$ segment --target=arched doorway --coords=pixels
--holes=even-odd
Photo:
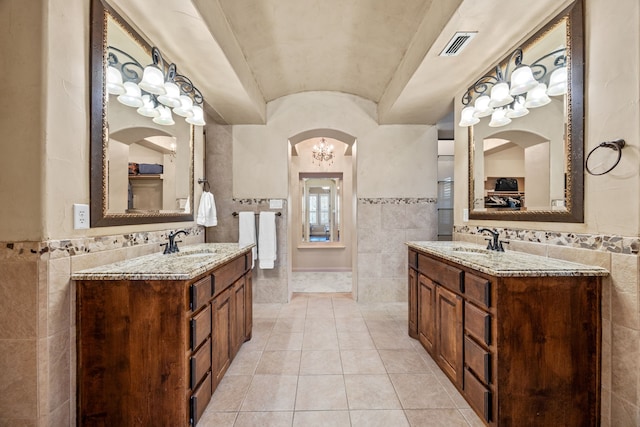
[[[290,148],[289,177],[289,245],[290,251],[289,294],[304,292],[350,292],[355,298],[357,289],[356,278],[357,243],[356,228],[356,180],[355,137],[335,129],[314,129],[299,133],[289,138]],[[313,146],[317,146],[322,142],[333,147],[333,155],[331,159],[320,160],[312,156]]]

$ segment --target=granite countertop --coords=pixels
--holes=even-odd
[[[160,252],[114,263],[79,271],[72,274],[71,279],[76,280],[190,280],[251,250],[253,245],[240,248],[237,243],[206,243],[181,247],[180,252],[166,255]]]
[[[405,243],[411,248],[431,254],[493,276],[515,276],[520,277],[531,276],[606,276],[610,273],[604,268],[582,264],[520,252],[505,250],[505,252],[490,251],[479,245],[463,242],[425,241],[413,241]]]

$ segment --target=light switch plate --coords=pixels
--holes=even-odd
[[[89,205],[85,204],[73,204],[74,222],[74,229],[90,229],[90,216]]]
[[[464,208],[466,209],[463,209],[463,220],[464,222],[468,222],[469,220],[469,212],[468,208]]]

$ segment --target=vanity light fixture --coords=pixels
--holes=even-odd
[[[504,73],[500,65],[496,66],[495,71],[485,75],[476,81],[466,92],[462,98],[463,109],[459,126],[466,127],[476,125],[482,117],[492,116],[489,126],[494,127],[504,126],[510,123],[512,119],[524,116],[529,113],[529,108],[536,108],[548,104],[551,100],[550,96],[561,96],[566,94],[568,85],[566,59],[566,47],[555,50],[537,59],[530,65],[523,64],[523,51],[519,48],[514,51],[504,65]],[[545,64],[545,60],[552,58],[551,65]],[[513,72],[509,74],[511,64],[515,65]]]
[[[204,98],[201,93],[187,77],[177,73],[177,66],[173,63],[166,65],[158,48],[153,47],[151,54],[153,63],[144,67],[132,56],[126,52],[110,45],[108,49],[105,86],[108,94],[117,96],[117,100],[123,104],[137,109],[138,114],[152,118],[153,122],[163,125],[175,125],[172,112],[184,118],[187,123],[198,126],[205,126],[203,107]]]
[[[319,164],[324,161],[327,161],[329,165],[333,164],[334,154],[334,149],[333,145],[327,143],[323,137],[320,143],[313,146],[312,151],[312,158],[314,159],[312,162],[318,161],[318,165]]]

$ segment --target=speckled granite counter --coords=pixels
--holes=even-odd
[[[411,248],[449,260],[484,273],[496,276],[524,277],[529,276],[606,276],[610,273],[604,268],[586,265],[514,251],[507,250],[503,252],[490,251],[479,245],[463,242],[417,241],[413,241],[405,243]]]
[[[240,248],[237,243],[213,243],[209,244],[200,244],[181,247],[178,253],[164,255],[160,252],[153,254],[79,271],[71,275],[72,280],[187,280],[192,279],[251,250],[252,246]]]

